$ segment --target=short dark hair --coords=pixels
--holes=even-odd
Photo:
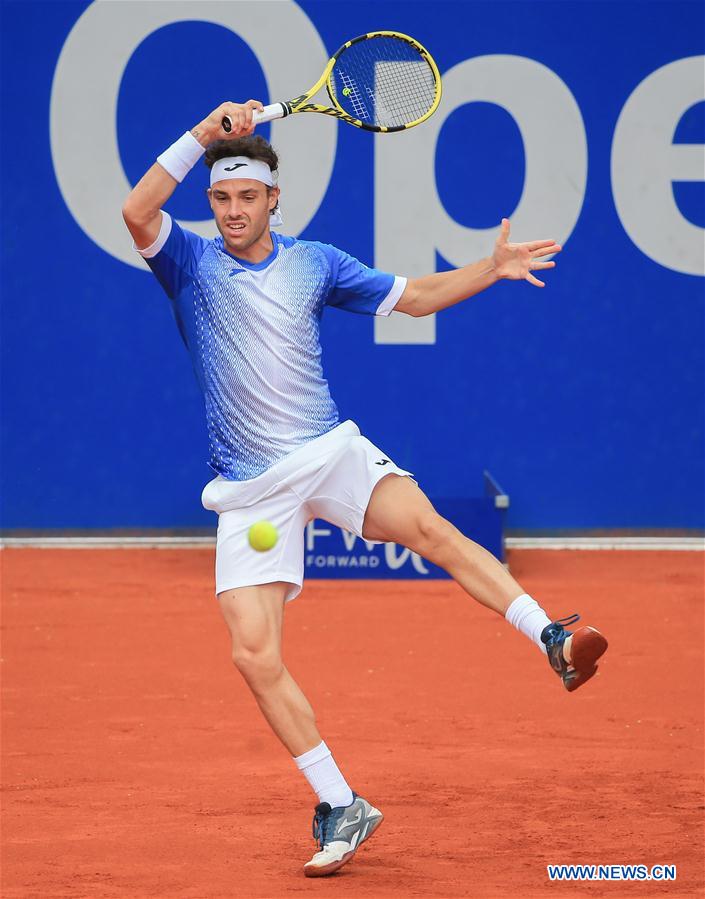
[[[204,162],[210,170],[214,163],[220,159],[233,156],[243,156],[265,162],[273,172],[278,169],[278,156],[268,141],[259,135],[250,135],[228,140],[219,140],[207,145]]]

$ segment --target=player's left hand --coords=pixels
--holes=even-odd
[[[552,240],[533,241],[522,243],[509,243],[510,222],[505,217],[502,221],[500,234],[497,239],[492,259],[496,274],[501,278],[516,280],[525,279],[535,286],[544,287],[545,283],[541,281],[532,274],[533,271],[555,267],[555,261],[541,261],[542,257],[548,256],[560,252],[562,248]]]

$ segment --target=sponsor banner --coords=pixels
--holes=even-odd
[[[126,196],[163,150],[224,100],[284,100],[314,84],[330,54],[346,39],[385,25],[415,36],[433,53],[444,81],[441,105],[427,122],[402,134],[372,135],[317,115],[292,115],[259,129],[279,151],[285,234],[329,243],[380,269],[411,278],[462,266],[491,255],[502,216],[511,218],[511,240],[554,239],[564,247],[543,289],[509,280],[435,315],[372,317],[327,308],[322,319],[323,368],[342,419],[353,418],[369,439],[414,476],[429,496],[471,496],[483,467],[499,472],[513,492],[507,525],[515,530],[694,529],[705,526],[703,278],[705,271],[705,113],[703,3],[684,0],[565,0],[473,2],[414,3],[397,0],[229,0],[24,0],[2,3],[3,148],[2,189],[2,527],[8,530],[189,529],[213,524],[198,498],[208,477],[203,403],[166,296],[133,247],[120,212]],[[208,170],[199,163],[164,206],[185,227],[207,238],[216,234],[207,198]]]

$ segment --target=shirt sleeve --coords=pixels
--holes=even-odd
[[[195,278],[199,262],[209,242],[205,239],[183,228],[163,211],[160,231],[154,243],[145,249],[139,249],[133,244],[134,249],[143,257],[170,299],[175,300],[191,280]]]
[[[321,244],[321,248],[325,253],[330,263],[330,289],[325,302],[329,305],[356,313],[387,316],[391,313],[406,287],[407,278],[392,275],[367,266],[348,254],[332,246]]]

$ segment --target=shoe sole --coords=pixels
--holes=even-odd
[[[328,876],[338,870],[350,861],[362,845],[367,841],[383,822],[384,818],[381,814],[370,826],[367,833],[363,839],[353,850],[347,853],[339,860],[322,867],[304,866],[304,874],[308,877],[319,877]]]
[[[596,630],[590,627],[582,627],[574,633],[571,645],[572,669],[564,681],[564,685],[567,691],[572,692],[592,678],[597,671],[596,662],[604,653],[608,647],[608,643],[604,636]]]

